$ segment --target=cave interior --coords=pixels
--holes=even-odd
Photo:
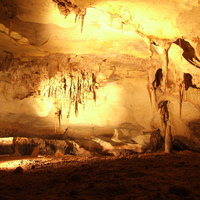
[[[151,155],[162,153],[169,157],[172,152],[187,152],[200,153],[200,37],[199,21],[200,0],[178,0],[171,1],[141,0],[111,0],[0,0],[0,72],[0,147],[1,163],[6,160],[9,155],[14,160],[21,156],[27,157],[58,156],[79,156],[91,158],[97,156],[113,157]],[[187,191],[175,188],[188,196]],[[169,190],[168,194],[178,195]],[[80,196],[72,192],[71,196]]]
[[[161,150],[168,152],[175,150],[189,150],[199,152],[199,96],[200,43],[197,17],[199,9],[199,1],[192,2],[184,0],[180,4],[179,1],[169,2],[164,5],[160,1],[155,4],[153,0],[147,2],[138,0],[134,1],[128,0],[123,3],[119,0],[113,1],[91,0],[80,1],[56,0],[32,1],[20,0],[8,1],[2,0],[0,5],[2,10],[0,18],[0,100],[2,105],[0,121],[1,154],[13,154],[30,155],[36,147],[40,153],[53,154],[60,150],[64,155],[69,153],[77,155],[80,148],[89,154],[104,154],[117,155],[131,153],[146,153]]]

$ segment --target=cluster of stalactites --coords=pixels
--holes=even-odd
[[[169,61],[168,52],[170,48],[172,43],[178,45],[181,49],[182,47],[183,51],[182,55],[189,63],[198,68],[200,68],[199,64],[197,63],[200,63],[200,61],[196,55],[195,49],[192,46],[189,42],[183,39],[179,38],[175,41],[174,42],[167,40],[155,40],[150,38],[150,59],[152,58],[153,54],[152,46],[159,46],[163,48],[164,56],[165,56],[164,61],[164,66],[156,71],[155,74],[155,78],[152,83],[149,78],[148,88],[147,86],[147,88],[149,93],[151,104],[152,102],[152,91],[153,91],[156,107],[157,109],[158,107],[157,96],[158,90],[162,92],[164,96],[165,92],[166,93],[168,78],[168,69]],[[178,85],[179,89],[179,97],[180,101],[179,102],[180,112],[180,116],[181,118],[183,96],[184,90],[188,90],[189,87],[196,87],[192,82],[192,77],[191,75],[187,73],[183,73],[183,75],[177,78],[176,83]]]
[[[87,100],[92,99],[96,102],[96,89],[98,89],[98,84],[96,79],[96,75],[94,73],[90,73],[83,71],[79,72],[81,73],[73,73],[73,72],[65,74],[60,75],[58,74],[50,79],[44,80],[41,82],[38,94],[42,97],[53,98],[55,103],[57,104],[57,114],[59,118],[61,117],[62,113],[63,112],[67,112],[67,119],[68,117],[69,119],[72,106],[74,106],[74,108],[76,116],[78,115],[79,105],[80,104],[82,104],[84,110]]]
[[[74,12],[75,14],[75,24],[77,20],[77,18],[81,18],[81,33],[83,30],[84,18],[86,14],[86,8],[81,8],[77,6],[78,5],[72,3],[71,1],[65,0],[51,0],[56,3],[61,15],[64,15],[66,18],[70,13]]]

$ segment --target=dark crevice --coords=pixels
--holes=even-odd
[[[183,39],[179,38],[180,39],[177,39],[174,43],[182,48],[184,52],[182,54],[183,57],[191,64],[198,68],[200,68],[200,61],[196,55],[195,52],[195,50],[189,42]]]
[[[197,88],[196,85],[195,86],[192,82],[192,78],[191,74],[188,73],[184,73],[184,78],[185,90],[188,90],[190,88],[188,87]]]
[[[175,139],[172,144],[172,150],[181,151],[186,150],[190,150],[187,145],[180,141]]]
[[[155,89],[156,89],[161,85],[161,81],[163,76],[161,67],[160,69],[157,70],[155,76],[155,78],[152,84],[154,88]]]

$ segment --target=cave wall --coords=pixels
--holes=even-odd
[[[141,67],[148,62],[133,56],[122,55],[120,58],[117,56],[104,55],[103,57],[95,55],[63,55],[57,54],[44,58],[35,58],[30,62],[22,62],[18,59],[6,57],[2,62],[1,75],[1,100],[4,106],[1,111],[2,115],[2,127],[6,124],[12,124],[17,127],[17,123],[25,125],[30,124],[29,120],[31,120],[31,129],[34,125],[36,129],[43,126],[56,132],[60,129],[64,130],[71,124],[75,125],[79,124],[91,126],[112,127],[116,127],[120,124],[124,123],[147,124],[142,126],[150,128],[148,124],[151,119],[150,115],[143,118],[144,114],[138,108],[142,106],[150,113],[152,113],[150,102],[146,88],[147,73],[145,67]],[[60,119],[56,113],[59,109],[61,113]],[[141,66],[139,71],[137,68]],[[146,123],[141,122],[146,121]]]
[[[28,61],[24,61],[14,58],[10,54],[5,56],[1,66],[1,100],[2,104],[1,115],[1,137],[8,137],[12,136],[31,137],[54,138],[63,139],[67,137],[80,138],[84,138],[97,137],[103,135],[113,135],[116,130],[120,131],[120,139],[125,138],[129,141],[149,131],[161,130],[162,137],[165,133],[162,116],[163,108],[158,106],[163,102],[169,102],[167,108],[168,115],[172,130],[172,134],[174,138],[180,138],[191,148],[198,149],[198,134],[195,130],[196,122],[199,117],[199,101],[195,94],[199,94],[198,81],[194,87],[195,81],[193,77],[185,88],[186,83],[184,79],[184,73],[174,63],[170,58],[167,70],[167,85],[163,80],[163,75],[159,77],[157,72],[165,68],[165,63],[161,55],[157,53],[150,59],[142,59],[134,56],[120,55],[107,55],[99,56],[94,54],[88,55],[79,55],[71,54],[67,55],[55,54],[42,58],[38,57],[34,57]]]
[[[199,23],[196,19],[199,13],[200,1],[176,1],[157,4],[153,1],[122,1],[118,0],[114,1],[78,1],[54,0],[34,1],[17,0],[0,2],[1,11],[0,16],[0,99],[1,103],[0,118],[1,137],[34,137],[62,139],[66,137],[81,138],[97,137],[103,135],[119,135],[114,139],[137,140],[143,144],[145,139],[141,139],[145,133],[160,130],[163,138],[169,126],[175,142],[182,142],[191,149],[198,150],[199,140],[199,98],[200,79],[199,75],[200,61]]]

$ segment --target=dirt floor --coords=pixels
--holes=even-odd
[[[176,152],[169,154],[160,153],[137,155],[133,155],[125,157],[116,157],[112,156],[102,157],[81,157],[68,155],[57,157],[39,157],[35,158],[27,157],[0,157],[0,200],[35,200],[52,199],[56,200],[63,199],[96,200],[94,199],[121,200],[137,199],[140,200],[162,200],[169,199],[200,200],[200,154],[188,151]]]

